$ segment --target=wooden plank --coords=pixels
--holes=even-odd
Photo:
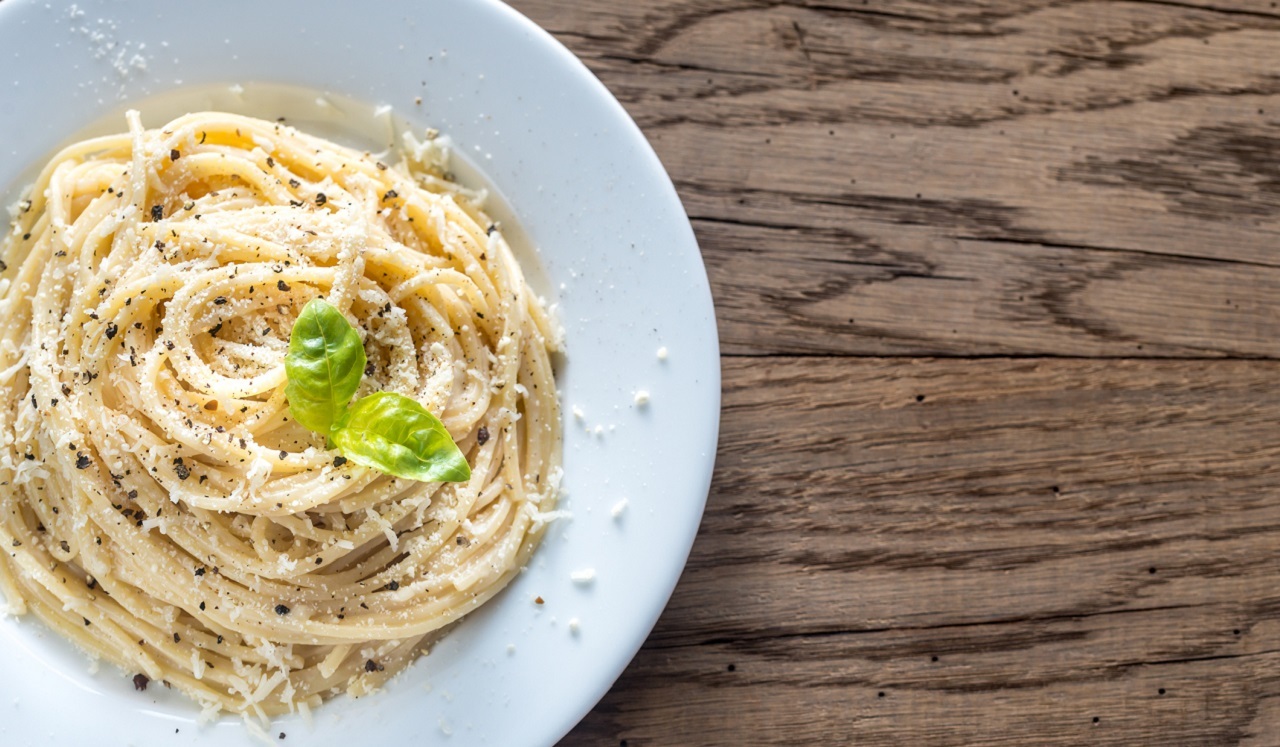
[[[1274,485],[1280,470],[1280,443],[1274,437],[1280,402],[1273,394],[1280,365],[1269,361],[925,360],[811,358],[725,361],[723,426],[714,493],[702,527],[712,542],[698,544],[687,569],[688,592],[676,594],[669,608],[681,626],[655,632],[656,641],[687,643],[727,636],[751,636],[760,619],[776,621],[767,633],[785,635],[857,628],[964,624],[1013,617],[1039,617],[1185,604],[1182,563],[1225,562],[1236,550],[1261,562],[1277,542],[1280,518]],[[1245,591],[1263,600],[1279,593],[1277,560],[1235,567],[1224,598],[1211,598],[1191,573],[1196,602],[1227,601]],[[814,602],[806,606],[779,590],[794,590]],[[952,595],[920,593],[950,588]]]
[[[877,355],[1276,356],[1276,285],[1280,240],[1280,14],[1263,3],[1224,4],[1221,10],[1170,2],[817,5],[723,1],[614,4],[599,0],[564,10],[537,1],[519,4],[569,42],[627,105],[666,162],[693,219],[713,281],[725,351],[734,354],[834,352]],[[1205,277],[1214,293],[1189,293]]]
[[[789,353],[904,355],[1029,355],[1203,357],[1277,357],[1280,353],[1280,268],[1241,262],[1027,243],[937,238],[932,227],[900,226],[890,242],[841,227],[767,227],[701,219],[697,225],[715,297],[723,351],[734,355]]]
[[[1271,361],[780,359],[726,359],[723,432],[712,496],[688,569],[653,637],[613,692],[564,744],[775,744],[1239,744],[1280,734],[1280,679],[1274,673],[1280,648],[1280,504],[1276,500],[1280,364]]]
[[[648,745],[815,744],[978,746],[1064,745],[1272,745],[1280,723],[1274,702],[1279,690],[1274,673],[1280,658],[1274,650],[1252,652],[1241,634],[1233,652],[1198,659],[1153,652],[1150,641],[1222,634],[1210,612],[1189,619],[1211,627],[1185,627],[1169,619],[1128,617],[1122,631],[1112,622],[1095,623],[1091,619],[1004,625],[992,629],[810,639],[773,646],[710,646],[693,649],[643,651],[612,693],[562,745]],[[1080,662],[1084,650],[1097,652]]]

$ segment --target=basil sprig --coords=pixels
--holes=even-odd
[[[440,420],[414,399],[392,392],[377,392],[350,403],[362,378],[367,359],[359,335],[336,308],[321,299],[314,299],[306,305],[293,326],[285,365],[288,382],[285,392],[294,418],[306,428],[321,433],[351,462],[403,478],[431,482],[460,482],[470,479],[470,466]]]
[[[288,383],[285,392],[294,419],[308,429],[328,435],[359,387],[367,360],[359,334],[336,308],[320,299],[314,299],[305,306],[292,328],[285,364]]]

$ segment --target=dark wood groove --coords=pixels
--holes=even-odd
[[[1211,4],[1201,4],[1186,2],[1180,2],[1176,0],[1133,0],[1139,4],[1155,5],[1192,10],[1206,10],[1216,13],[1249,17],[1280,20],[1280,13],[1218,7]]]
[[[958,241],[1001,243],[1036,246],[1060,249],[1075,249],[1087,251],[1112,252],[1119,254],[1145,254],[1157,257],[1196,263],[1213,263],[1217,262],[1264,268],[1271,270],[1280,268],[1280,263],[1267,263],[1227,257],[1207,257],[1190,254],[1181,254],[1170,252],[1157,252],[1149,250],[1120,247],[1038,241],[1006,237],[989,237],[956,235],[952,237]]]
[[[1159,362],[1164,361],[1207,362],[1227,363],[1244,361],[1261,363],[1270,362],[1280,362],[1280,357],[1216,356],[1192,356],[1188,355],[1166,356],[1145,356],[1065,355],[1010,354],[956,355],[874,355],[831,353],[753,353],[723,352],[721,358],[727,360],[883,360],[888,361],[901,360],[925,362],[954,360],[1041,361],[1049,362],[1058,361],[1102,360],[1115,362],[1134,361]]]
[[[914,627],[907,625],[895,627],[798,631],[772,634],[762,632],[753,637],[734,637],[710,638],[694,642],[674,641],[667,644],[656,642],[646,647],[655,650],[671,649],[692,646],[717,646],[746,644],[763,640],[784,640],[790,638],[823,638],[868,635],[906,631],[917,631],[921,632],[984,626],[1015,625],[1028,623],[1079,620],[1090,617],[1180,610],[1198,606],[1190,603],[1189,605],[1172,605],[1143,608],[1131,608],[1045,615],[968,621]]]

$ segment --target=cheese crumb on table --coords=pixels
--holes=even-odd
[[[634,395],[634,403],[638,406],[642,407],[647,405],[651,398],[650,393],[646,390],[637,390]]]
[[[580,623],[579,619],[575,617],[576,618],[571,618],[568,622],[568,628],[571,634],[576,635],[580,632]]]
[[[592,583],[595,578],[595,570],[591,568],[571,572],[570,577],[573,582],[580,585],[584,585]]]
[[[667,347],[663,346],[663,347],[658,348],[656,355],[659,360],[663,361],[667,360],[668,356],[668,351]]]
[[[621,517],[628,505],[628,499],[624,498],[615,503],[611,510],[612,517],[616,519]]]

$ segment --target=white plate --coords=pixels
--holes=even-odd
[[[309,726],[298,718],[279,718],[271,730],[288,734],[285,745],[428,744],[549,745],[566,733],[608,689],[649,633],[678,579],[701,517],[715,453],[719,404],[718,346],[709,289],[693,234],[669,179],[638,129],[608,92],[570,53],[528,20],[496,2],[385,0],[375,3],[226,0],[213,4],[84,0],[77,7],[40,0],[4,0],[0,10],[0,197],[12,202],[24,180],[59,146],[105,114],[172,89],[266,82],[297,86],[392,106],[413,124],[444,130],[501,193],[537,249],[545,275],[543,291],[559,305],[570,351],[560,379],[566,416],[565,484],[571,520],[556,523],[529,567],[504,594],[464,621],[428,656],[376,696],[326,702]],[[112,666],[90,675],[87,660],[31,619],[0,621],[0,744],[82,745],[109,742],[136,745],[239,745],[252,743],[242,723],[229,719],[198,727],[195,706],[158,685],[141,694]],[[597,572],[594,584],[574,584],[569,574],[589,567]],[[652,394],[648,407],[635,407],[632,394],[641,388]],[[610,509],[625,498],[628,508],[615,520]]]

